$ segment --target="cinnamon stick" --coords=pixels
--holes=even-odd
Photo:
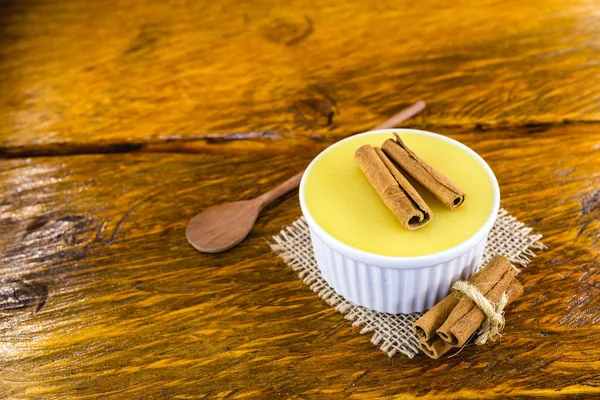
[[[403,170],[437,198],[447,207],[451,209],[455,209],[463,203],[465,198],[465,193],[447,178],[432,167],[420,158],[411,150],[406,145],[396,133],[396,140],[389,139],[384,142],[382,148],[386,155],[396,163]]]
[[[490,261],[486,267],[491,269],[491,274],[492,278],[488,281],[480,283],[477,287],[481,293],[487,298],[490,291],[495,290],[505,291],[517,274],[516,270],[505,256],[496,255]],[[461,339],[457,338],[455,334],[458,331],[451,329],[474,308],[478,308],[476,304],[464,295],[459,302],[442,325],[436,332],[446,342],[454,346],[459,346],[463,337],[461,334]],[[481,323],[480,322],[471,333],[475,331]],[[468,325],[470,330],[471,321],[469,321]]]
[[[475,306],[461,319],[448,330],[454,347],[462,347],[479,328],[485,319],[485,315],[479,307]],[[521,296],[523,292],[523,286],[517,281],[519,280],[513,278],[508,285],[497,284],[486,296],[493,304],[499,301],[502,294],[506,291],[508,296],[508,304],[509,304]]]
[[[450,315],[459,303],[467,303],[460,301],[463,295],[462,293],[456,293],[452,292],[423,315],[413,324],[413,328],[418,338],[426,340],[430,340],[435,335],[437,330],[448,320]],[[470,278],[468,282],[481,288],[488,285],[491,287],[494,283],[501,279],[502,277],[512,266],[508,260],[501,262],[495,258],[503,256],[495,256],[488,264]],[[454,314],[454,317],[458,319],[468,312],[466,308],[463,313]]]
[[[448,344],[436,335],[432,339],[428,340],[419,340],[419,345],[423,351],[426,355],[433,359],[438,359],[454,347]]]
[[[385,204],[406,229],[414,230],[425,226],[431,219],[431,211],[418,193],[402,174],[379,148],[375,148],[370,145],[362,145],[355,153],[355,160],[358,165]]]
[[[429,341],[436,336],[436,330],[442,325],[456,305],[458,304],[459,300],[455,293],[451,293],[430,309],[413,324],[413,330],[420,341]]]

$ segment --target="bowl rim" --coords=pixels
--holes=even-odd
[[[443,263],[458,257],[467,252],[487,237],[496,220],[500,204],[500,191],[498,182],[492,170],[482,157],[469,147],[449,137],[428,131],[413,129],[383,129],[356,134],[335,143],[325,149],[314,158],[306,169],[301,180],[299,191],[299,196],[302,213],[311,230],[311,234],[316,233],[324,242],[335,250],[357,261],[382,267],[397,269],[410,269],[421,268]],[[438,138],[461,148],[474,157],[484,169],[492,182],[494,199],[491,211],[483,225],[472,235],[462,242],[450,248],[434,253],[418,256],[388,256],[369,252],[355,248],[338,240],[325,231],[314,219],[310,213],[306,204],[305,197],[306,178],[317,160],[322,157],[333,148],[340,144],[358,137],[379,134],[384,133],[415,133]]]

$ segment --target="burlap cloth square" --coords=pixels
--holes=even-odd
[[[336,293],[323,278],[315,260],[310,238],[309,229],[303,216],[272,238],[271,247],[299,277],[322,299],[352,322],[352,326],[362,327],[360,334],[373,333],[371,342],[390,357],[400,352],[412,358],[420,351],[417,340],[410,326],[422,313],[402,314],[392,314],[376,312],[352,303]],[[535,254],[533,250],[546,248],[539,241],[543,235],[532,234],[532,230],[508,214],[504,209],[500,209],[497,220],[488,237],[483,259],[484,265],[495,254],[502,254],[514,263],[526,266]]]

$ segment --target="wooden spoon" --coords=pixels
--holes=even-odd
[[[201,252],[214,253],[225,251],[239,244],[250,232],[261,210],[291,190],[299,186],[304,170],[271,190],[253,199],[233,202],[213,206],[198,214],[190,220],[186,230],[186,238],[192,246]],[[419,101],[372,129],[386,129],[394,127],[422,111],[425,107],[425,102]]]

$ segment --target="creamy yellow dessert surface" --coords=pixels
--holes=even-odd
[[[363,144],[381,146],[386,139],[393,138],[393,134],[385,133],[354,137],[334,147],[316,161],[305,177],[304,194],[307,208],[318,224],[329,234],[340,241],[355,248],[372,253],[390,256],[418,256],[439,252],[459,244],[473,235],[483,225],[493,209],[493,184],[485,170],[471,154],[453,144],[435,137],[409,132],[401,132],[400,137],[421,158],[458,185],[466,194],[465,203],[455,210],[446,209],[439,201],[417,184],[412,182],[433,213],[432,221],[423,228],[413,231],[406,230],[384,204],[354,161],[353,154]]]

